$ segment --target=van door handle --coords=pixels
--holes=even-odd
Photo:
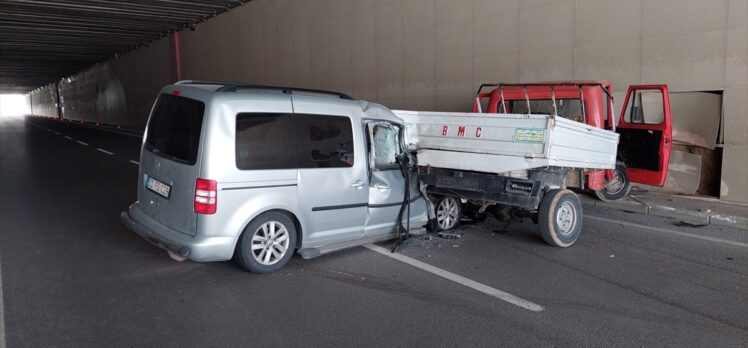
[[[359,180],[351,184],[351,186],[359,190],[361,190],[363,188],[364,184],[363,182]]]
[[[374,189],[375,188],[379,190],[389,190],[390,188],[391,187],[387,184],[383,183],[378,183],[374,185]]]

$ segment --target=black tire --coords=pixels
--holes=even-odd
[[[605,187],[602,189],[594,191],[596,196],[601,200],[607,202],[619,200],[627,196],[631,188],[631,184],[627,175],[625,165],[620,163],[616,166],[614,179],[610,181],[606,180]]]
[[[434,208],[436,217],[434,223],[437,232],[453,229],[459,226],[462,213],[462,204],[459,198],[448,196],[437,196],[436,200],[434,203]],[[442,209],[442,213],[447,214],[447,215],[440,214],[440,209]]]
[[[239,239],[235,252],[234,258],[239,265],[246,270],[255,273],[270,273],[279,270],[291,259],[295,251],[297,239],[295,224],[291,218],[282,212],[268,212],[260,215],[249,223]],[[286,239],[280,240],[282,235],[279,227],[284,227]],[[285,251],[279,256],[285,241]],[[257,248],[253,250],[253,243]],[[277,231],[272,233],[273,228]]]
[[[581,232],[583,221],[583,211],[581,202],[575,193],[566,189],[555,189],[545,193],[538,212],[539,228],[542,238],[550,245],[560,247],[569,247],[576,241]]]

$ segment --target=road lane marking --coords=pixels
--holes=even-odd
[[[372,244],[367,244],[363,246],[370,250],[402,262],[459,284],[470,288],[509,303],[531,311],[538,312],[543,311],[544,307],[506,292],[499,290],[456,274],[431,265],[398,253],[393,253],[389,250]]]
[[[68,136],[65,136],[65,138],[69,140],[73,140],[74,139]]]
[[[96,130],[108,132],[137,138],[141,138],[142,140],[142,135],[134,134],[122,131],[120,131],[104,128],[94,128],[90,126],[86,126],[88,127]]]
[[[77,141],[77,143],[82,145],[84,146],[88,146],[89,144],[82,141]]]
[[[97,150],[108,155],[113,155],[114,153],[101,148],[97,148]]]
[[[140,163],[137,161],[133,160],[129,160],[129,162],[135,165],[139,165]]]
[[[56,132],[55,130],[54,134],[58,135],[62,135],[61,134],[60,132]]]
[[[6,348],[5,330],[4,317],[3,295],[2,284],[2,268],[0,263],[0,348]]]
[[[714,242],[722,243],[734,246],[748,248],[748,243],[739,242],[718,238],[682,232],[676,231],[639,224],[622,221],[587,215],[586,214],[585,218],[606,222],[620,224],[626,226],[634,227],[642,229],[646,229],[654,231],[672,234],[681,236],[691,238]]]

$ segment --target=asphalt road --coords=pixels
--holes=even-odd
[[[726,228],[677,226],[674,221],[635,214],[588,209],[583,234],[574,246],[565,250],[544,245],[532,224],[499,225],[492,221],[462,226],[457,232],[461,239],[417,237],[405,244],[399,254],[540,305],[544,309],[536,313],[366,248],[357,248],[308,260],[295,257],[286,268],[269,276],[246,273],[230,262],[212,263],[176,262],[120,225],[118,214],[135,200],[139,138],[38,118],[0,119],[0,314],[3,314],[7,347],[63,346],[68,347],[257,346],[262,345],[345,346],[689,346],[745,347],[748,341],[748,233]]]

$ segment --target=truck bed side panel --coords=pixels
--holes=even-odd
[[[611,169],[615,166],[618,137],[616,133],[562,118],[543,115],[465,113],[394,111],[398,116],[414,126],[408,127],[409,141],[418,144],[418,165],[454,169],[498,173],[551,166],[586,169]]]

